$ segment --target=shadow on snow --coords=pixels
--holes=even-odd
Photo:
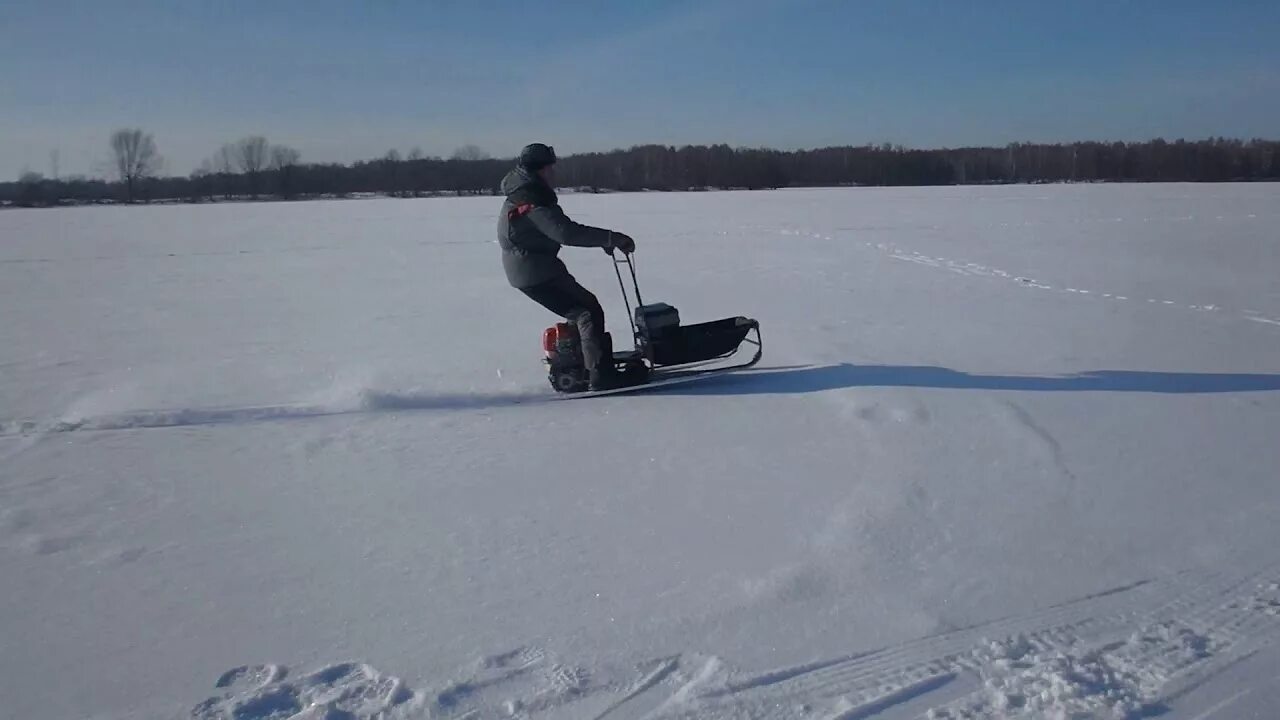
[[[1205,373],[1116,370],[1099,370],[1061,376],[1031,376],[974,374],[933,366],[857,365],[844,363],[835,365],[772,369],[728,375],[705,382],[673,387],[660,391],[666,394],[710,395],[796,394],[855,387],[895,387],[1044,392],[1124,392],[1186,394],[1275,391],[1280,390],[1280,374]]]

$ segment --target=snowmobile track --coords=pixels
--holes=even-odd
[[[692,652],[640,662],[630,667],[582,667],[538,647],[523,647],[483,658],[429,692],[407,690],[396,680],[360,664],[334,665],[292,681],[278,664],[229,669],[218,682],[221,694],[193,708],[192,718],[267,717],[273,711],[326,702],[358,719],[413,714],[429,707],[430,716],[452,718],[557,717],[573,704],[596,720],[654,720],[748,718],[859,720],[870,717],[947,719],[1069,717],[1142,717],[1161,713],[1169,701],[1280,638],[1280,565],[1259,572],[1187,571],[1167,577],[1134,582],[1024,616],[1012,617],[866,652],[754,673],[732,672],[721,659]]]
[[[655,714],[653,718],[860,718],[895,710],[893,717],[919,717],[928,709],[931,718],[1040,717],[1055,713],[1129,717],[1158,712],[1167,699],[1276,640],[1280,630],[1280,584],[1270,579],[1278,574],[1273,567],[1264,574],[1189,572],[1170,578],[1132,584],[1020,618],[1012,618],[889,647],[831,663],[818,662],[796,671],[776,670],[752,676],[723,679],[686,692],[686,701]]]

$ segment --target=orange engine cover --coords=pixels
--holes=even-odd
[[[578,337],[577,327],[573,324],[565,322],[546,328],[543,333],[542,342],[544,352],[549,356],[560,351],[569,349]]]

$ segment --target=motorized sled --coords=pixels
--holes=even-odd
[[[605,333],[605,356],[626,380],[626,386],[608,390],[590,391],[577,326],[571,323],[561,322],[545,329],[543,333],[544,363],[550,384],[557,392],[569,395],[593,395],[617,393],[727,373],[755,366],[763,355],[758,320],[737,316],[690,325],[682,325],[677,308],[664,303],[644,304],[640,296],[633,257],[625,253],[619,257],[611,253],[633,336],[635,346],[633,350],[613,351],[611,333]],[[632,309],[621,271],[623,265],[628,267],[637,305]],[[754,346],[754,352],[748,360],[734,363],[744,344]]]

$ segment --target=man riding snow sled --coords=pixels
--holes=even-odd
[[[611,343],[605,332],[604,312],[595,295],[578,283],[558,256],[561,246],[598,247],[611,254],[616,249],[628,254],[635,250],[634,240],[623,233],[576,223],[566,216],[553,189],[556,158],[553,148],[539,142],[522,148],[517,166],[502,179],[500,187],[505,196],[498,222],[498,239],[502,254],[502,264],[509,284],[548,310],[576,325],[579,333],[583,358],[591,390],[606,390],[635,384],[644,380],[618,371],[613,363]]]

